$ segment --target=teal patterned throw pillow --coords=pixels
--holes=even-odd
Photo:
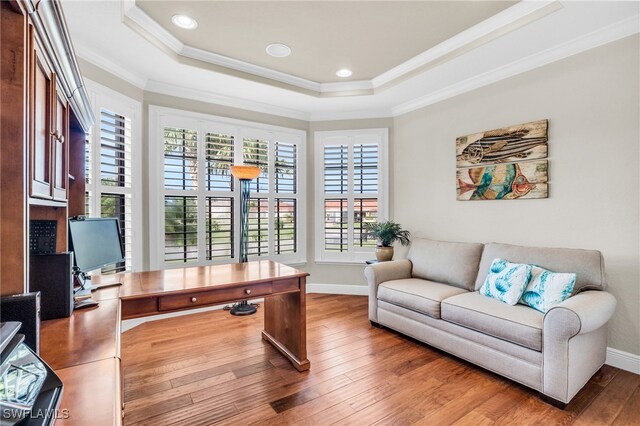
[[[492,263],[488,274],[483,285],[480,290],[480,293],[486,296],[497,299],[510,305],[514,305],[518,303],[532,275],[532,269],[531,265],[511,263],[502,259],[495,259]]]
[[[572,293],[576,280],[576,273],[557,273],[546,270],[537,266],[532,266],[532,278],[525,290],[521,298],[520,303],[527,305],[541,312],[545,313],[554,306],[567,299]]]

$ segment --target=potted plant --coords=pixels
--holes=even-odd
[[[379,262],[390,261],[393,257],[394,250],[392,244],[396,241],[400,242],[403,246],[408,246],[410,234],[409,231],[401,229],[401,225],[392,221],[386,221],[384,222],[375,222],[365,223],[364,226],[367,233],[367,237],[372,237],[377,239],[379,243],[376,249],[376,257]]]

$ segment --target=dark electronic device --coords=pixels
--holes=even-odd
[[[68,317],[72,314],[74,306],[73,299],[72,252],[67,252],[63,253],[30,255],[29,291],[39,291],[41,294],[41,316],[42,320]]]
[[[89,295],[90,291],[97,288],[86,282],[91,278],[86,274],[93,270],[112,264],[123,262],[125,259],[118,218],[87,218],[80,216],[69,220],[69,243],[75,259],[73,273],[80,284],[80,289],[75,292],[76,297]],[[75,309],[98,305],[92,299],[85,299],[76,304]]]
[[[24,335],[18,333],[21,327],[20,322],[0,322],[0,384],[0,411],[2,418],[0,423],[4,425],[33,426],[52,426],[55,422],[57,417],[64,417],[64,410],[59,410],[63,388],[63,384],[59,378],[45,362],[26,345]]]
[[[56,249],[57,229],[57,220],[30,220],[29,239],[29,249],[31,254],[44,254],[55,253]]]
[[[25,343],[37,354],[39,354],[40,340],[40,322],[41,296],[39,292],[27,293],[0,297],[0,322],[18,322],[22,323],[21,332],[25,337]]]

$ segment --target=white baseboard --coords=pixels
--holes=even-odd
[[[308,293],[338,294],[351,295],[357,295],[364,296],[368,295],[368,287],[361,285],[353,285],[331,284],[307,283],[306,288]]]
[[[622,369],[640,375],[640,355],[633,354],[608,347],[607,350],[606,361],[604,362],[608,365]]]

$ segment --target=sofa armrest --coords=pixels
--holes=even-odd
[[[606,358],[607,338],[607,323],[613,314],[616,306],[616,300],[611,294],[604,291],[584,291],[566,300],[549,310],[544,316],[543,325],[543,393],[563,403],[568,403],[604,363]]]
[[[411,278],[412,263],[406,259],[384,262],[367,266],[365,269],[365,276],[368,282],[369,302],[369,319],[377,324],[377,291],[379,284],[388,281],[400,279]]]
[[[564,338],[568,339],[578,334],[585,334],[600,328],[607,323],[614,313],[616,305],[616,299],[610,293],[603,291],[585,291],[567,299],[549,310],[544,317],[544,333],[552,333],[558,338]]]

